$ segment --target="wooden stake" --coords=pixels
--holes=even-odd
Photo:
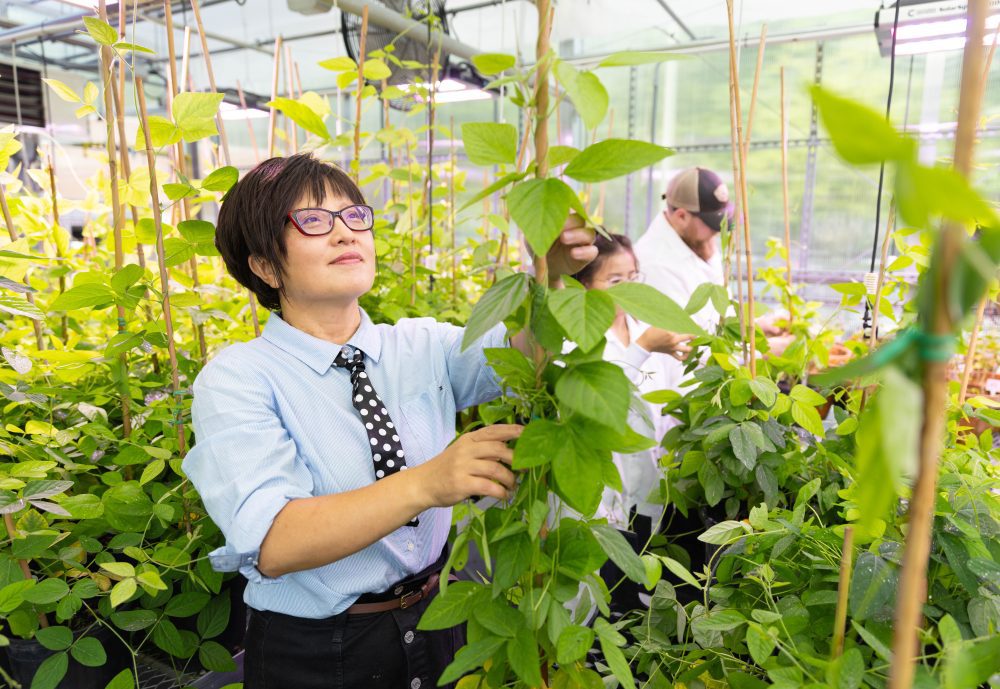
[[[293,75],[293,66],[291,54],[291,46],[285,43],[285,73],[286,89],[288,98],[294,100],[295,98]],[[285,117],[287,144],[292,154],[298,153],[298,130],[296,124],[289,118]]]
[[[271,100],[273,101],[278,98],[278,85],[280,70],[282,39],[280,34],[275,40],[273,64],[272,81]],[[272,106],[269,111],[270,113],[267,145],[269,158],[275,156],[275,146],[277,119],[277,110]]]
[[[752,126],[755,110],[759,83],[762,70],[767,31],[767,25],[763,24],[761,28],[761,33],[758,45],[756,68],[752,90],[750,105],[748,113],[745,137],[743,144],[743,154],[748,157]]]
[[[455,140],[455,130],[454,115],[450,116],[450,163],[449,186],[449,225],[452,255],[451,259],[451,297],[453,306],[457,304],[457,271],[458,249],[456,239],[456,216],[455,199],[457,166]]]
[[[937,490],[938,464],[944,438],[946,409],[948,400],[947,361],[926,361],[924,365],[923,384],[924,414],[918,471],[909,508],[909,526],[906,536],[896,609],[888,689],[909,689],[913,683],[918,645],[918,626],[927,592],[926,575]],[[964,52],[953,169],[966,178],[971,174],[982,87],[984,26],[987,13],[987,0],[969,0],[968,5],[967,38]],[[952,336],[954,327],[948,296],[954,271],[967,232],[960,223],[945,222],[936,253],[940,260],[940,269],[936,272],[935,297],[929,323],[923,323],[924,331],[936,336]]]
[[[199,33],[202,49],[202,53],[211,90],[212,93],[217,93],[217,87],[211,60],[211,55],[207,43],[207,38],[204,29],[198,0],[190,0]],[[226,165],[231,165],[231,159],[226,131],[225,124],[220,112],[216,114],[217,127],[219,132],[222,151],[224,160]],[[280,43],[280,36],[278,40]]]
[[[57,192],[54,169],[54,167],[51,157],[49,157],[47,163],[51,195],[51,199],[53,220],[53,234],[58,233],[62,231],[60,225]],[[64,313],[61,319],[61,327],[62,339],[65,341],[68,337],[68,315]],[[60,275],[58,279],[60,295],[66,291],[67,284],[65,275]],[[58,258],[64,258],[60,245],[56,237],[54,235],[53,240]]]
[[[115,273],[122,269],[124,261],[122,242],[122,233],[123,209],[119,197],[116,141],[113,95],[115,88],[112,66],[112,49],[103,44],[100,49],[100,56],[106,131],[106,149],[108,161],[114,247]],[[127,352],[122,351],[118,356],[120,371],[120,396],[122,412],[123,434],[125,438],[130,437],[131,426],[130,409],[129,376]],[[118,304],[116,308],[118,328],[118,333],[126,332],[126,313],[123,305]],[[98,10],[100,19],[107,23],[107,13],[105,0],[99,0]]]
[[[367,4],[363,7],[362,16],[362,24],[360,34],[360,44],[358,62],[358,72],[354,129],[354,155],[351,165],[351,170],[355,183],[359,182],[360,164],[360,138],[362,99],[364,87],[364,76],[363,72],[366,53],[366,44],[368,21],[368,8]],[[411,215],[411,226],[415,224]]]
[[[155,155],[149,131],[146,103],[142,78],[136,76],[136,86],[140,112],[140,120],[145,140],[145,147],[150,176],[151,207],[156,233],[156,242],[161,294],[163,301],[163,313],[171,370],[171,382],[175,405],[180,405],[179,392],[179,378],[173,326],[170,305],[170,293],[169,278],[165,261],[165,253],[158,185],[156,176]],[[179,453],[183,455],[186,451],[186,441],[183,422],[178,414],[176,419]]]
[[[731,144],[735,207],[733,217],[733,221],[728,229],[729,241],[726,250],[726,268],[724,272],[725,283],[728,287],[731,275],[730,267],[735,259],[737,278],[736,282],[737,288],[738,317],[744,358],[748,358],[745,300],[743,286],[742,260],[739,254],[740,238],[739,232],[741,220],[742,207],[740,189],[740,148],[734,87],[738,86],[738,76],[732,68],[731,61],[730,95]]]
[[[250,118],[248,116],[246,119],[251,146],[253,151],[255,164],[260,164],[260,154],[258,149],[253,125]],[[236,80],[236,84],[241,106],[241,107],[245,112],[247,109],[245,95],[239,80]]]
[[[293,63],[294,67],[295,87],[297,98],[301,98],[303,94],[302,84],[301,79],[299,67],[299,63],[296,61]]]
[[[191,28],[185,24],[183,31],[181,62],[181,69],[179,79],[174,93],[187,90],[192,92],[194,88],[189,88],[190,50]]]
[[[964,365],[961,378],[958,405],[960,409],[964,406],[967,398],[969,380],[974,364],[979,335],[984,318],[988,298],[984,297],[978,305],[976,317],[971,334],[966,354],[964,358]]]
[[[790,211],[787,155],[788,151],[787,117],[785,83],[785,68],[781,65],[780,72],[780,100],[782,176],[784,235],[788,300],[787,306],[789,330],[793,324],[794,312],[792,293],[792,274],[790,228]]]
[[[549,106],[549,74],[551,66],[549,55],[552,24],[552,13],[554,9],[549,0],[536,0],[540,23],[536,46],[537,69],[535,87],[535,112],[534,151],[536,167],[535,177],[539,179],[545,178],[548,173],[548,155],[549,147],[548,128]],[[543,285],[548,285],[550,281],[546,255],[534,256],[535,275],[538,282]],[[537,359],[544,354],[544,350],[537,346],[535,354]]]
[[[733,17],[733,0],[727,0],[727,8],[729,27],[730,55],[730,76],[734,99],[737,128],[738,150],[740,154],[739,166],[740,170],[739,187],[743,218],[743,239],[747,273],[747,338],[749,342],[749,368],[752,377],[756,377],[756,336],[752,257],[746,174],[746,152],[743,145],[742,117],[739,85],[736,79],[736,66],[735,33]]]
[[[853,527],[845,526],[841,564],[839,573],[838,592],[832,643],[831,648],[831,660],[841,657],[845,637],[847,612],[852,568],[853,552]]]

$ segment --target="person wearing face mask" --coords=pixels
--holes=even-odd
[[[654,529],[658,529],[663,510],[663,503],[648,499],[658,488],[662,474],[659,464],[661,452],[659,442],[671,424],[670,418],[661,415],[657,405],[642,401],[643,413],[630,412],[629,422],[633,429],[658,443],[654,448],[625,455],[615,453],[614,460],[622,480],[622,491],[605,488],[596,516],[605,518],[625,535],[637,552],[647,543]],[[652,327],[637,321],[618,307],[611,328],[607,331],[603,359],[620,366],[640,394],[672,387],[675,368],[666,364],[684,360],[692,349],[685,343],[692,337]],[[619,234],[596,237],[597,257],[573,277],[588,289],[608,289],[622,282],[641,280],[642,276],[629,238]],[[611,609],[622,614],[639,606],[640,587],[627,579],[612,594]],[[602,576],[610,585],[622,579],[622,573],[609,562],[602,571]]]
[[[484,357],[486,348],[507,346],[507,333],[501,324],[463,352],[463,328],[425,318],[375,325],[359,305],[359,298],[372,288],[375,276],[374,215],[356,184],[342,170],[306,154],[267,160],[246,174],[224,197],[217,224],[216,244],[229,272],[272,312],[260,337],[224,348],[204,367],[193,384],[192,421],[197,442],[184,459],[183,470],[199,492],[209,515],[225,535],[227,545],[209,555],[216,570],[238,570],[249,580],[244,597],[251,611],[245,642],[245,689],[359,687],[370,689],[431,689],[464,640],[463,628],[432,632],[417,631],[417,623],[436,591],[454,504],[476,494],[505,501],[515,485],[509,441],[521,435],[521,425],[492,425],[454,439],[456,411],[499,397],[502,389]],[[576,273],[596,255],[592,231],[569,226],[547,256],[551,276]],[[523,333],[510,337],[510,346],[531,351]]]

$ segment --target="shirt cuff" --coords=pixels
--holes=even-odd
[[[651,353],[644,349],[633,341],[626,349],[622,357],[623,363],[635,369],[639,369],[650,357]]]

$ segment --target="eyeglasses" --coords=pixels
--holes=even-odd
[[[615,275],[607,279],[599,280],[595,280],[596,283],[598,281],[606,283],[610,287],[626,282],[642,282],[644,278],[644,274],[640,272],[633,272],[625,276]]]
[[[345,226],[350,230],[358,232],[372,230],[374,222],[373,210],[370,206],[358,204],[349,206],[337,211],[320,208],[308,208],[293,210],[287,216],[290,222],[303,234],[309,236],[320,236],[325,235],[332,231],[336,218],[340,217]]]

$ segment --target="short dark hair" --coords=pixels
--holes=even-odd
[[[608,258],[618,253],[625,252],[631,254],[638,268],[638,262],[631,241],[627,236],[620,234],[608,234],[607,238],[604,234],[598,233],[594,245],[598,250],[598,256],[590,263],[572,277],[585,286],[589,287],[592,282],[594,275]]]
[[[223,258],[229,273],[256,296],[261,305],[272,311],[280,310],[281,277],[286,251],[284,232],[288,214],[304,196],[310,203],[322,203],[327,192],[344,197],[355,203],[364,204],[365,199],[357,184],[342,170],[333,164],[318,160],[310,152],[286,157],[271,158],[255,166],[227,192],[222,201],[217,222],[215,244]],[[250,270],[248,258],[256,256],[270,264],[278,275],[279,287],[274,289]]]

